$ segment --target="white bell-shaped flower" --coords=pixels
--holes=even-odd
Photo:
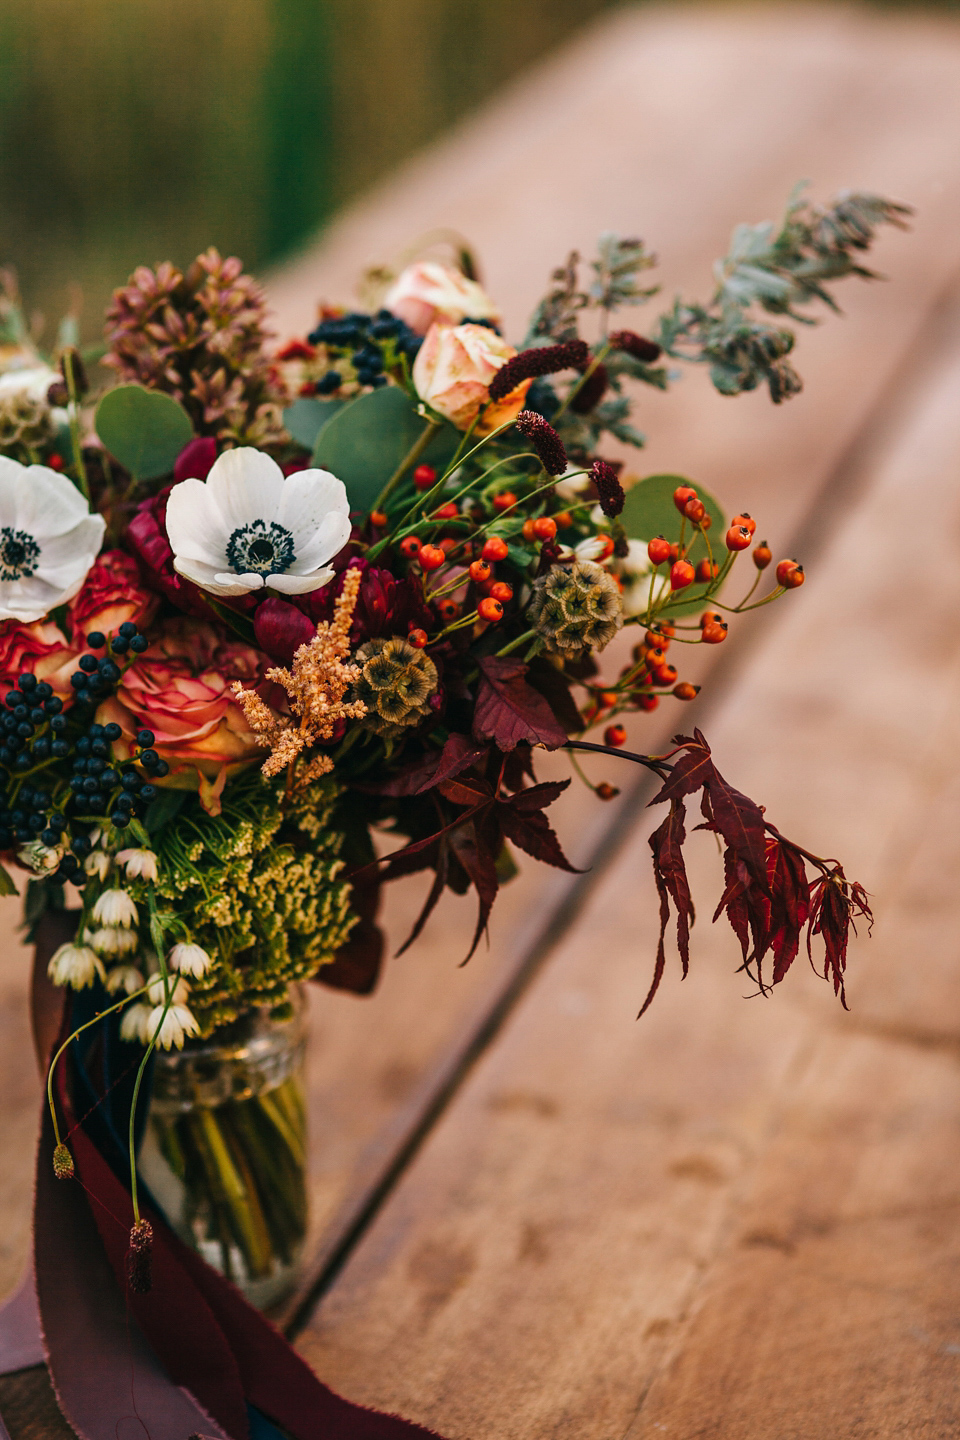
[[[175,1047],[182,1050],[185,1039],[199,1034],[199,1026],[191,1011],[186,1006],[174,1004],[165,1013],[162,1005],[155,1007],[150,1013],[145,1025],[148,1039],[152,1038],[160,1025],[157,1043],[162,1049],[169,1050]]]
[[[0,456],[0,620],[13,619],[26,623],[36,621],[77,594],[95,560],[105,535],[105,522],[100,515],[90,513],[88,503],[68,477],[42,465],[23,466],[9,457]]]
[[[303,594],[325,586],[334,574],[328,563],[343,547],[350,535],[349,503],[343,483],[327,471],[308,468],[285,477],[274,459],[252,448],[246,447],[225,451],[213,465],[205,481],[193,478],[178,483],[170,492],[166,514],[167,535],[174,554],[174,567],[179,573],[213,595],[231,596],[268,586],[285,594]]]
[[[49,961],[47,974],[56,986],[67,986],[79,990],[91,986],[96,978],[104,979],[104,970],[101,962],[94,950],[88,946],[68,943],[60,946]]]
[[[171,969],[196,978],[200,978],[206,974],[212,963],[210,955],[200,946],[187,943],[178,943],[172,947],[168,957],[168,963]]]

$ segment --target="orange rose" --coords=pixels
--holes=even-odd
[[[26,625],[12,619],[0,622],[0,697],[15,686],[20,673],[28,673],[48,682],[59,697],[66,702],[72,701],[74,694],[69,677],[76,671],[79,655],[56,624],[50,621],[39,621]]]
[[[69,632],[79,650],[85,649],[87,633],[98,630],[108,636],[115,634],[121,623],[132,621],[142,630],[149,622],[156,610],[160,598],[142,586],[136,561],[119,549],[103,552],[96,560],[79,592],[68,606],[67,616]]]
[[[418,395],[428,406],[462,430],[467,430],[487,400],[489,384],[501,366],[518,352],[501,337],[485,326],[468,323],[456,326],[437,324],[431,326],[414,362],[412,376]],[[522,382],[501,401],[488,405],[477,433],[484,434],[513,419],[520,412],[531,380]]]
[[[203,806],[213,815],[220,812],[220,796],[228,777],[263,754],[229,688],[236,679],[253,688],[261,682],[268,662],[260,652],[237,641],[225,640],[206,622],[180,616],[162,625],[159,638],[127,669],[116,695],[100,705],[97,716],[99,723],[117,722],[124,733],[116,748],[127,753],[137,731],[144,727],[154,732],[156,752],[170,764],[170,774],[158,783],[178,789],[198,789]]]
[[[497,307],[479,284],[469,279],[462,272],[430,260],[412,264],[403,271],[384,297],[383,306],[400,318],[417,334],[425,335],[433,322],[456,325],[468,319],[498,321],[500,317]]]

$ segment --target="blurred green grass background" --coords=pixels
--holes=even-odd
[[[308,238],[338,207],[618,0],[0,0],[0,262],[16,268],[27,308],[47,316],[46,339],[69,304],[71,284],[82,291],[84,336],[95,340],[108,293],[138,264],[169,258],[182,265],[211,243],[258,271]],[[960,0],[914,0],[912,8],[960,8]]]
[[[71,284],[82,289],[84,334],[94,340],[104,303],[135,265],[169,258],[182,265],[211,243],[257,270],[295,248],[344,202],[482,100],[502,82],[561,42],[614,0],[165,0],[0,0],[0,262],[16,268],[26,306],[47,316],[46,340],[69,303]]]

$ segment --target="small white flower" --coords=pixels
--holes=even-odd
[[[134,1041],[144,1044],[148,1043],[152,1033],[149,1027],[150,1018],[153,1012],[150,1006],[142,1003],[138,1003],[131,1006],[123,1012],[120,1027],[120,1037],[126,1041]]]
[[[116,994],[122,991],[128,995],[132,994],[143,987],[144,981],[142,974],[135,966],[126,965],[113,968],[108,974],[106,980],[106,987],[109,993]]]
[[[117,956],[129,954],[137,950],[139,942],[137,931],[123,927],[102,927],[93,932],[86,931],[85,938],[90,946],[102,955]]]
[[[189,997],[190,991],[189,984],[183,979],[178,977],[171,987],[171,1002],[175,1005],[183,1005]],[[160,1006],[165,1002],[164,989],[162,977],[157,975],[151,981],[148,991],[148,999],[153,1006]]]
[[[94,850],[84,859],[84,869],[89,876],[93,876],[102,881],[107,877],[111,868],[111,858],[101,850]]]
[[[202,947],[192,944],[181,943],[172,947],[168,957],[168,963],[173,970],[177,970],[184,974],[199,978],[206,974],[212,964],[211,957]]]
[[[103,925],[129,927],[138,924],[138,908],[131,897],[124,889],[112,888],[101,893],[93,908],[93,919]]]
[[[152,1038],[160,1025],[157,1042],[160,1047],[168,1050],[175,1047],[182,1050],[185,1038],[199,1034],[199,1026],[191,1011],[184,1006],[173,1004],[164,1016],[164,1006],[158,1005],[150,1013],[146,1027],[148,1040]]]
[[[127,878],[138,877],[143,878],[149,881],[156,881],[158,877],[157,855],[152,850],[144,848],[128,848],[118,852],[116,856],[117,863],[125,867]]]
[[[93,949],[86,945],[62,944],[49,961],[47,973],[52,982],[59,986],[70,986],[75,989],[82,989],[92,985],[96,976],[104,980],[104,972],[102,964]]]
[[[106,530],[102,516],[90,513],[88,503],[67,476],[40,465],[23,466],[9,457],[0,456],[0,620],[13,619],[29,623],[43,618],[53,608],[73,598],[80,589],[97,556]]]
[[[213,595],[231,596],[268,586],[287,595],[315,591],[329,582],[334,573],[327,563],[340,551],[350,535],[349,505],[344,484],[327,471],[316,469],[301,470],[285,478],[274,459],[248,446],[221,453],[204,482],[191,477],[171,489],[166,510],[167,535],[174,553],[174,569]]]
[[[18,860],[37,874],[43,874],[57,869],[63,856],[63,846],[48,847],[39,840],[33,840],[22,846],[18,852]]]

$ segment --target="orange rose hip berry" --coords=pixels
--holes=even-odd
[[[796,588],[803,584],[805,579],[803,568],[799,563],[793,560],[784,560],[778,563],[776,570],[777,583],[784,588]]]

